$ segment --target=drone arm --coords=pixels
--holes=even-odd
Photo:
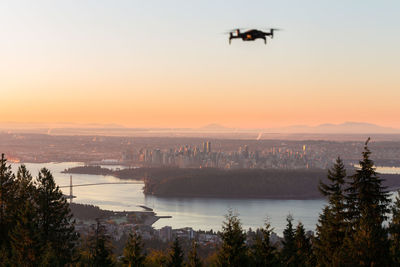
[[[229,44],[231,44],[231,40],[234,39],[240,38],[242,37],[238,36],[231,35],[229,38]]]

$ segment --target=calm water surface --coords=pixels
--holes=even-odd
[[[168,225],[174,228],[189,227],[206,230],[212,229],[217,230],[221,229],[221,224],[227,211],[231,209],[238,212],[244,228],[256,228],[262,226],[267,217],[277,233],[281,234],[286,224],[285,218],[290,212],[296,221],[301,221],[307,230],[314,230],[320,212],[325,204],[325,200],[279,200],[257,199],[230,199],[208,198],[162,198],[151,196],[145,196],[142,191],[143,183],[138,184],[104,185],[81,187],[75,187],[73,193],[76,197],[73,202],[88,204],[94,204],[104,209],[117,210],[140,210],[139,205],[145,205],[152,208],[159,215],[171,215],[172,219],[161,219],[153,225],[156,229]],[[39,164],[29,163],[25,164],[35,177],[41,167],[50,169],[58,185],[62,186],[69,185],[70,174],[61,173],[64,169],[84,165],[80,163],[43,163]],[[121,182],[120,179],[110,176],[73,174],[73,184],[79,184],[109,182]],[[378,168],[378,172],[400,174],[400,168]],[[69,188],[63,188],[64,194],[69,194]],[[18,168],[19,164],[12,164],[14,171]],[[114,168],[123,166],[114,166]]]

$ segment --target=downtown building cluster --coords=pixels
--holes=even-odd
[[[151,149],[141,148],[135,151],[133,149],[125,151],[122,156],[122,163],[126,165],[133,165],[147,167],[167,167],[190,168],[210,168],[233,169],[253,168],[266,169],[274,168],[279,169],[297,169],[320,168],[325,168],[333,162],[334,158],[330,157],[323,151],[310,149],[305,145],[296,148],[290,147],[271,147],[266,149],[250,151],[247,145],[241,146],[235,151],[213,151],[211,141],[203,142],[201,146],[196,146],[184,145],[177,148],[166,149],[162,150],[158,148]]]

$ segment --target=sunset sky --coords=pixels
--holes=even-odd
[[[298,124],[340,123],[346,121],[359,121],[400,128],[400,1],[353,0],[332,0],[228,1],[202,0],[92,1],[13,1],[0,1],[0,121],[58,123],[62,122],[119,124],[129,127],[199,127],[213,122],[232,127],[275,127]],[[227,36],[222,33],[234,28],[264,28],[273,26],[283,29],[265,46],[262,40],[247,43],[236,39],[229,45]]]

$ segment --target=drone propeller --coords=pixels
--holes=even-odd
[[[238,30],[241,31],[246,30],[246,28],[234,28],[236,29],[228,30],[229,31],[222,33],[225,34],[234,33],[238,31]]]
[[[239,30],[245,30],[248,28],[235,28],[230,31],[233,32]]]
[[[271,38],[272,40],[274,36],[274,32],[277,31],[282,31],[282,29],[278,28],[271,28],[269,29],[270,31],[271,36],[270,34]]]
[[[278,28],[259,28],[260,30],[265,31],[272,31],[270,30],[277,31],[281,31],[284,29]]]

